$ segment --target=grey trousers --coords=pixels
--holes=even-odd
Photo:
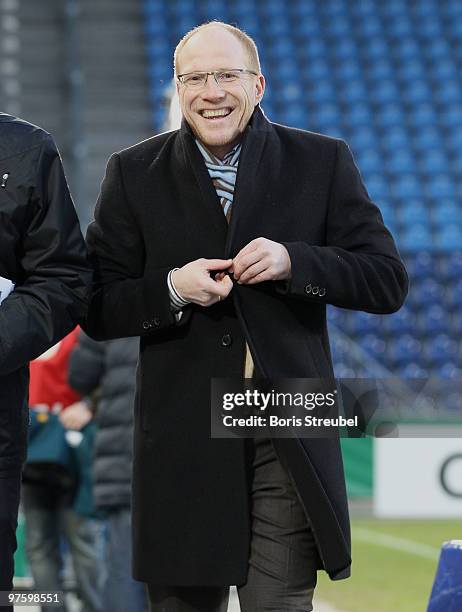
[[[316,582],[317,550],[310,526],[290,476],[277,457],[272,441],[266,438],[255,440],[252,467],[253,474],[251,491],[252,527],[248,574],[246,584],[238,587],[241,612],[309,612],[313,610],[312,599]],[[229,587],[183,587],[148,585],[151,612],[226,612],[228,605]]]

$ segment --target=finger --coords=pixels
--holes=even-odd
[[[205,269],[209,271],[216,270],[226,270],[232,262],[232,259],[206,259],[205,262]]]
[[[258,248],[259,244],[256,240],[253,240],[240,250],[237,254],[233,259],[233,265],[234,265],[241,260],[241,258],[250,253]]]
[[[221,293],[222,297],[226,297],[230,292],[233,288],[233,282],[229,276],[225,276],[222,281],[221,280],[219,284],[220,290],[221,288],[223,292]]]
[[[262,260],[263,256],[262,252],[258,249],[257,249],[247,254],[242,257],[239,262],[235,264],[235,271],[234,276],[236,280],[239,280],[241,276],[245,273],[248,268],[256,264]]]
[[[253,251],[261,246],[262,238],[260,237],[255,239],[254,239],[244,246],[238,254],[238,256],[240,255],[244,255]]]
[[[251,279],[256,276],[267,270],[269,267],[268,263],[263,260],[256,263],[247,268],[241,276],[239,280],[238,279],[238,284],[242,284],[246,283]]]
[[[222,282],[216,283],[215,292],[214,291],[215,296],[219,296],[223,299],[225,299],[229,294],[233,287],[233,283],[229,277],[227,276]]]
[[[243,284],[250,285],[255,284],[266,281],[272,280],[272,277],[270,272],[268,268],[255,276],[251,278]]]
[[[218,282],[214,281],[210,279],[210,282],[204,283],[202,290],[205,296],[206,296],[205,301],[207,301],[208,297],[214,298],[218,296],[226,297],[229,293],[234,285],[228,275],[222,281]]]

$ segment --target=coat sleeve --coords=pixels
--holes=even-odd
[[[100,194],[95,209],[95,220],[90,224],[87,234],[87,243],[94,270],[94,283],[88,318],[83,327],[90,336],[98,340],[135,336],[149,336],[177,325],[176,319],[171,309],[167,278],[171,267],[145,269],[145,251],[143,235],[125,193],[120,157],[117,153],[112,155],[108,163]],[[191,314],[187,307],[178,325],[184,325]]]
[[[47,136],[41,146],[39,156],[34,165],[32,186],[27,193],[29,216],[18,251],[19,266],[23,273],[13,292],[0,305],[0,375],[5,375],[17,369],[38,356],[65,336],[85,317],[92,273],[87,259],[86,249],[76,213],[69,193],[59,154],[51,137]],[[19,188],[16,197],[25,197]]]
[[[370,200],[348,146],[342,141],[337,142],[337,155],[330,193],[325,246],[315,246],[302,242],[284,242],[291,259],[292,274],[290,281],[277,284],[277,291],[282,294],[301,297],[317,303],[328,303],[340,307],[384,314],[398,310],[402,305],[408,291],[408,277],[391,235],[385,226],[379,209]]]
[[[100,386],[105,367],[105,343],[99,342],[92,339],[81,331],[79,335],[78,341],[71,353],[69,363],[68,382],[71,387],[82,395],[89,395]]]

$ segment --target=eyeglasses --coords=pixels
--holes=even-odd
[[[177,78],[185,87],[198,90],[206,86],[207,80],[209,75],[213,75],[214,79],[218,86],[235,83],[241,79],[243,75],[250,74],[258,77],[258,73],[254,71],[245,69],[222,69],[223,70],[193,72],[177,75]]]

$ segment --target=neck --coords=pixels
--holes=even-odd
[[[221,160],[231,151],[232,151],[240,141],[241,137],[233,142],[225,145],[212,146],[205,144],[202,140],[198,139],[202,146],[207,150],[213,155],[217,157]]]

